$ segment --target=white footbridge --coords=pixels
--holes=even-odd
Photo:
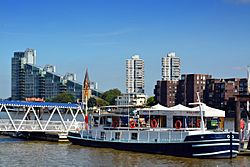
[[[84,127],[84,120],[85,116],[83,111],[81,105],[77,104],[60,103],[40,102],[35,102],[13,101],[0,101],[0,132],[47,132],[66,133],[69,131],[76,130]]]

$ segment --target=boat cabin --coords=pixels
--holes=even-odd
[[[199,105],[198,107],[190,108],[179,104],[179,105],[172,107],[168,108],[160,105],[161,104],[158,104],[150,108],[140,109],[138,114],[139,114],[141,119],[143,120],[144,119],[147,123],[150,119],[151,126],[157,124],[157,127],[166,128],[174,128],[178,129],[183,128],[200,128],[201,117],[199,116],[201,115]],[[206,127],[209,129],[223,128],[223,120],[225,116],[225,111],[220,110],[209,107],[204,104],[202,109],[203,113],[205,119],[204,119]]]
[[[200,128],[201,116],[199,107],[190,108],[182,105],[178,105],[173,107],[168,108],[158,104],[149,108],[136,109],[132,112],[129,111],[125,114],[109,113],[104,113],[93,116],[93,125],[96,126],[103,125],[104,127],[123,128],[166,128],[170,129],[195,128]],[[218,128],[223,129],[223,122],[225,115],[225,111],[220,110],[216,109],[203,105],[203,109],[202,107],[204,117],[205,125],[207,129],[216,129]]]

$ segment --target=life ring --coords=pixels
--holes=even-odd
[[[156,128],[158,125],[158,121],[157,123],[156,119],[152,119],[154,120],[151,120],[151,126],[152,128]]]
[[[175,127],[176,129],[180,129],[182,126],[182,122],[179,120],[178,119],[175,123]]]
[[[197,128],[200,128],[200,124],[201,120],[199,119],[198,119],[196,124]]]
[[[112,126],[112,127],[116,128],[114,127],[118,127],[118,122],[117,121],[113,121]]]
[[[136,125],[135,121],[133,120],[131,120],[130,123],[130,128],[134,128]]]

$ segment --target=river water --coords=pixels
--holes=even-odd
[[[137,167],[170,166],[176,166],[180,167],[185,166],[189,167],[193,166],[202,167],[200,166],[217,167],[237,166],[244,167],[250,167],[250,156],[239,156],[231,160],[229,159],[206,159],[186,158],[182,158],[170,156],[149,154],[129,152],[110,149],[86,147],[75,145],[68,143],[63,143],[40,141],[25,141],[18,139],[0,136],[0,166],[16,166],[18,167],[23,166],[27,167],[32,166],[32,167],[55,166],[65,167],[68,166],[75,167],[73,166],[102,167],[126,167],[133,166]]]

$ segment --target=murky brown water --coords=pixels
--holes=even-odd
[[[158,155],[138,153],[124,151],[120,151],[111,149],[105,149],[85,147],[74,145],[67,143],[46,142],[42,141],[15,141],[15,139],[9,139],[7,140],[0,136],[0,166],[60,166],[72,166],[105,167],[109,167],[113,166],[117,167],[122,166],[120,167],[134,166],[138,167],[165,166],[185,166],[189,167],[194,166],[200,167],[201,166],[209,166],[222,167],[233,166],[250,167],[250,157],[240,156],[232,160],[228,159],[206,159],[184,158],[175,157],[162,155]]]

